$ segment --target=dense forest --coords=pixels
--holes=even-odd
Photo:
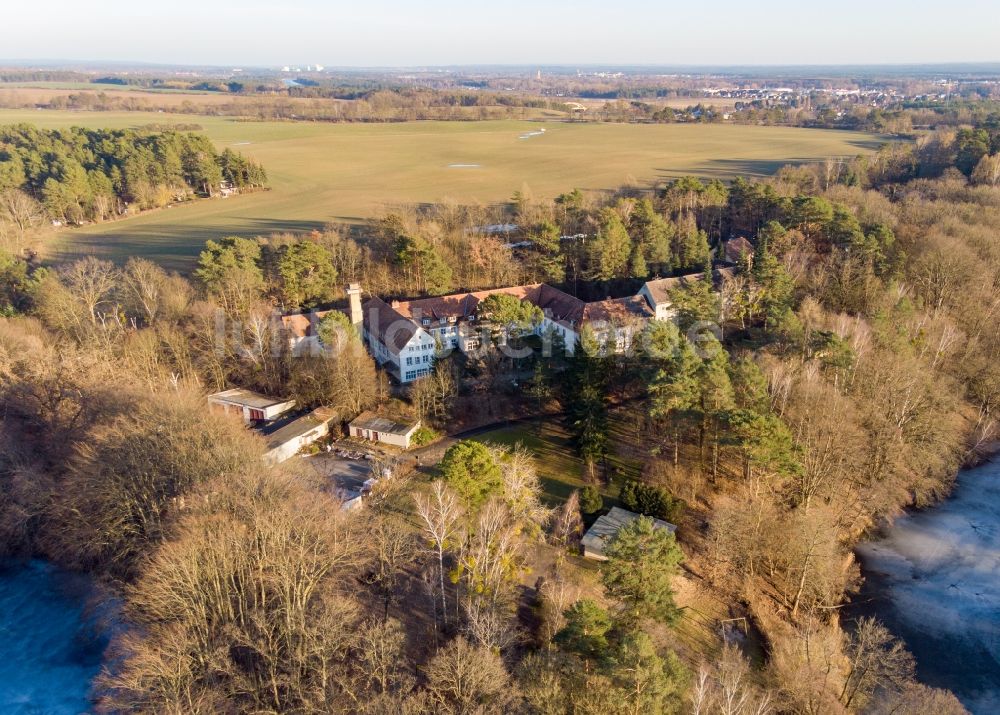
[[[267,177],[263,167],[229,149],[218,152],[208,138],[202,134],[165,131],[88,129],[44,130],[25,124],[0,126],[0,191],[18,191],[43,205],[50,218],[68,222],[100,221],[127,213],[129,208],[142,209],[157,207],[195,195],[213,196],[224,182],[235,188],[254,188],[266,185]]]
[[[100,576],[123,595],[129,628],[115,642],[114,665],[97,683],[98,707],[103,712],[636,713],[964,713],[954,696],[916,683],[912,657],[878,621],[842,622],[838,611],[859,583],[851,548],[874,524],[946,494],[958,468],[994,444],[1000,391],[1000,334],[994,327],[1000,302],[1000,162],[995,125],[940,130],[865,159],[786,168],[769,180],[726,183],[683,179],[652,191],[629,186],[611,195],[570,190],[553,201],[537,201],[522,189],[503,210],[444,205],[397,212],[352,232],[332,229],[306,236],[235,237],[207,244],[192,282],[136,258],[122,268],[94,259],[46,270],[13,250],[0,255],[0,441],[0,542],[8,555],[37,554]],[[500,358],[451,356],[406,392],[388,386],[354,336],[336,360],[289,355],[273,310],[338,302],[348,280],[389,298],[545,280],[588,298],[631,294],[644,277],[706,270],[731,235],[751,240],[755,251],[718,292],[706,279],[676,289],[677,322],[652,322],[633,351],[612,354],[586,331],[576,353],[512,365]],[[375,404],[411,410],[442,431],[502,399],[561,416],[587,486],[554,504],[544,502],[538,470],[524,449],[458,441],[435,468],[399,469],[359,512],[344,512],[312,472],[263,466],[259,438],[204,407],[204,392],[233,384],[291,395],[305,405],[330,404],[344,420]],[[752,626],[761,652],[745,651],[717,635],[691,646],[677,584],[695,584]],[[612,501],[680,525],[675,539],[640,519],[616,538],[601,569],[583,567],[575,555],[581,528]],[[641,472],[625,477],[612,466],[626,432]],[[476,229],[492,222],[520,225],[521,245]],[[0,215],[5,236],[19,234],[8,210]],[[720,329],[690,338],[707,321]],[[512,387],[510,370],[529,377]]]

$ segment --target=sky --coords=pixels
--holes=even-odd
[[[225,66],[278,66],[289,64],[373,67],[486,64],[619,65],[893,64],[1000,61],[1000,11],[995,0],[825,0],[581,0],[355,0],[177,0],[154,4],[140,0],[13,0],[4,3],[0,26],[0,58],[102,60]]]

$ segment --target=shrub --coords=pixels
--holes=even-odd
[[[411,439],[412,445],[418,447],[427,445],[436,440],[440,436],[438,432],[428,427],[420,427],[413,435]]]
[[[471,441],[461,441],[450,447],[445,454],[439,466],[439,472],[446,482],[461,495],[467,506],[477,509],[491,496],[502,493],[503,487],[500,467],[496,463],[489,449],[482,443]]]
[[[599,511],[603,508],[603,498],[598,488],[592,485],[588,485],[581,490],[580,499],[580,507],[583,514],[588,515],[593,514]]]
[[[675,499],[663,488],[634,481],[629,481],[621,488],[620,499],[624,507],[629,510],[637,513],[669,521],[674,521],[679,517],[683,507],[683,502]]]

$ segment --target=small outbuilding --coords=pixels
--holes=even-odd
[[[307,413],[292,416],[261,428],[258,431],[264,436],[267,448],[264,458],[268,464],[277,464],[295,456],[301,449],[310,445],[329,434],[329,425],[334,416],[333,411],[323,408],[319,408]]]
[[[392,445],[405,449],[409,448],[414,434],[421,426],[420,421],[397,421],[376,415],[370,412],[364,412],[349,424],[349,436],[355,438]]]
[[[736,236],[724,242],[722,246],[722,259],[728,263],[742,266],[748,268],[752,267],[755,250],[754,246],[745,236]]]
[[[618,532],[623,527],[642,515],[616,507],[612,507],[609,513],[598,518],[596,522],[588,529],[581,541],[584,557],[601,561],[606,561],[605,548]],[[652,519],[654,523],[654,528],[665,529],[672,533],[676,531],[677,526],[659,519]]]
[[[239,414],[246,425],[257,425],[273,421],[290,411],[295,405],[295,401],[283,398],[273,398],[248,390],[240,388],[235,388],[212,394],[208,396],[208,402],[211,409],[227,413]]]

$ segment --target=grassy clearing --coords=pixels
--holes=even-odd
[[[571,492],[583,486],[584,463],[574,454],[569,441],[569,436],[558,422],[553,420],[542,420],[535,422],[497,429],[471,438],[476,441],[510,447],[520,445],[532,453],[543,488],[544,501],[550,506],[558,505],[567,499]]]
[[[393,205],[450,200],[486,204],[504,200],[526,184],[536,198],[551,197],[572,188],[602,190],[631,182],[642,185],[690,173],[708,178],[771,174],[785,163],[810,161],[829,156],[851,156],[875,150],[883,139],[862,133],[777,127],[714,125],[654,125],[545,123],[546,133],[522,139],[524,133],[541,128],[538,123],[525,121],[447,122],[416,122],[385,124],[340,124],[242,121],[229,117],[210,117],[179,114],[0,110],[0,123],[30,122],[43,127],[132,127],[152,123],[199,123],[220,148],[232,147],[262,162],[271,176],[271,192],[195,203],[154,212],[123,221],[64,232],[54,250],[56,259],[71,259],[90,253],[121,260],[132,255],[143,255],[174,269],[187,270],[206,239],[235,234],[248,236],[319,228],[330,222],[355,222],[380,213]]]
[[[476,441],[506,446],[521,445],[534,456],[536,467],[542,484],[544,501],[550,506],[559,505],[568,498],[571,492],[587,485],[585,464],[576,455],[568,434],[557,418],[546,418],[538,420],[497,429],[472,437]],[[612,455],[608,459],[609,468],[613,476],[610,484],[601,486],[606,508],[618,505],[618,496],[622,483],[627,479],[636,479],[641,475],[642,462],[630,456],[630,445],[626,442],[627,436],[618,426],[618,421],[614,419],[611,434]]]

